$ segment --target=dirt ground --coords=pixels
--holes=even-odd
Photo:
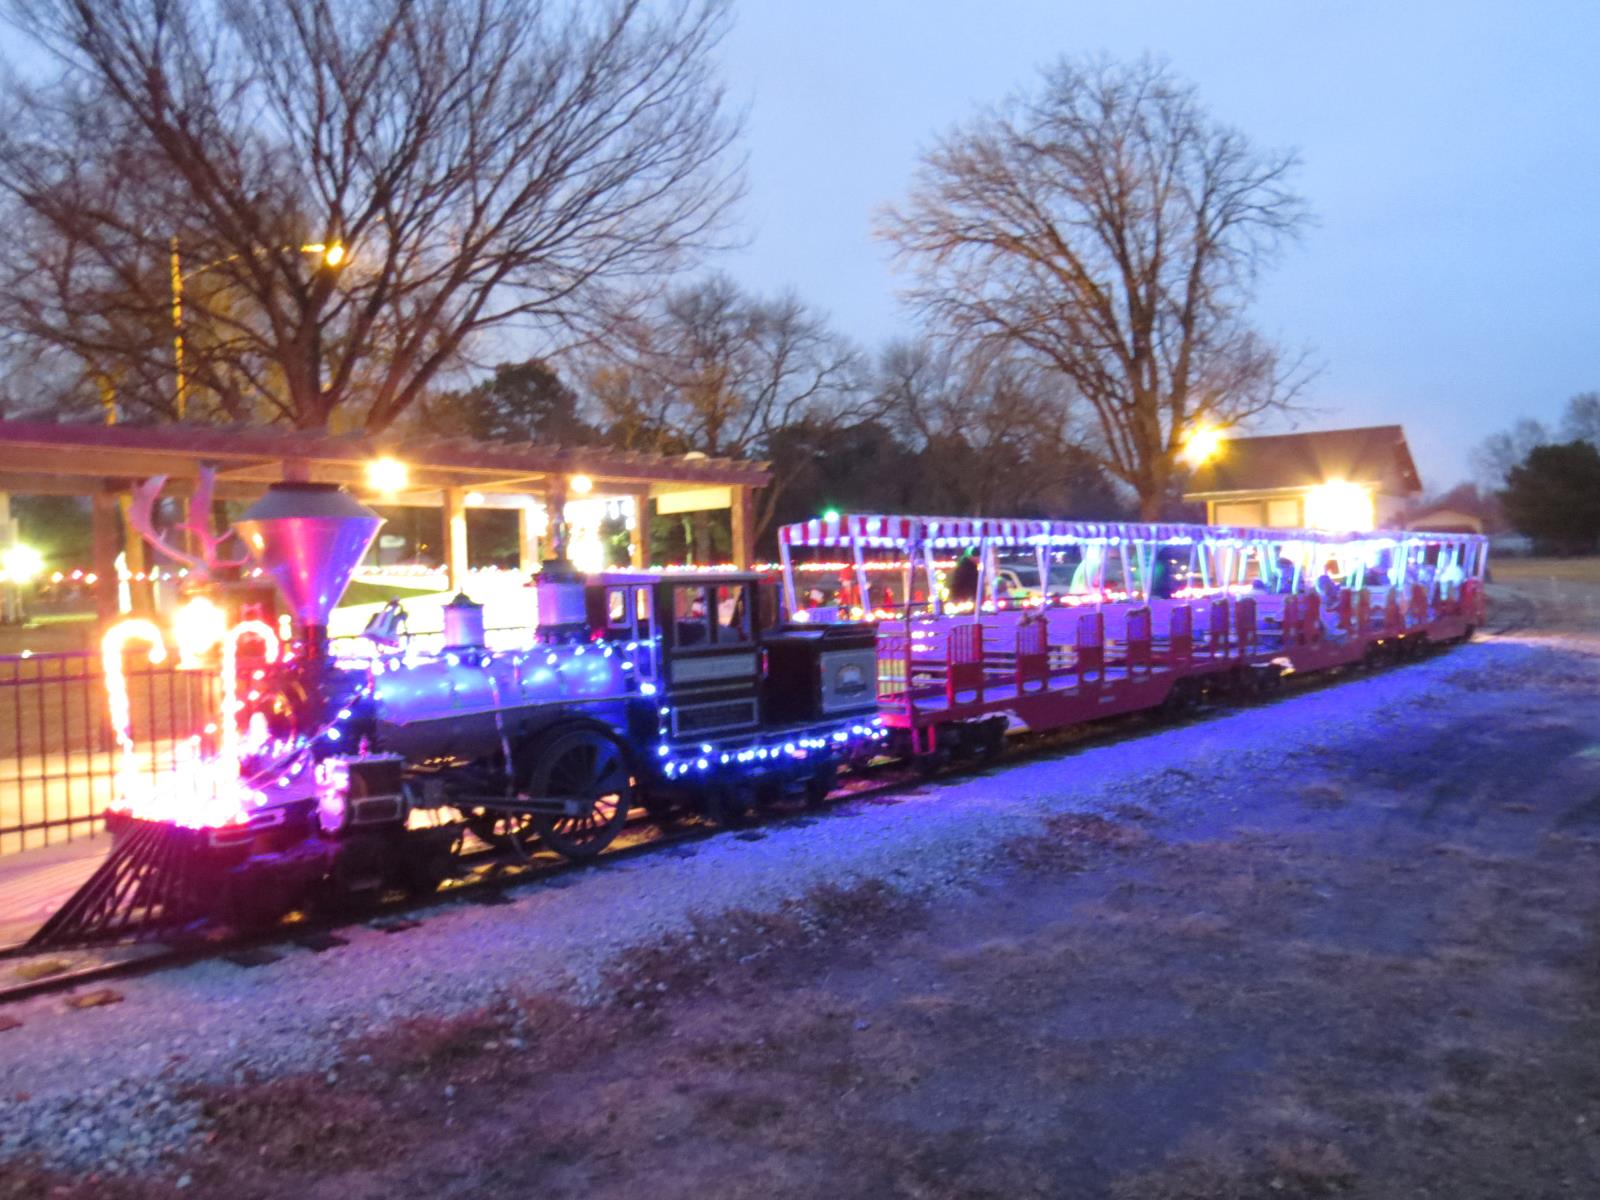
[[[1510,623],[1535,630],[1600,631],[1600,557],[1558,559],[1501,559],[1491,561],[1492,582],[1488,590],[1494,609],[1492,624]]]
[[[1110,1200],[1235,1200],[1335,1196],[1503,1200],[1600,1196],[1600,659],[1591,653],[1531,642],[1510,674],[1465,650],[1445,683],[1382,729],[1330,730],[1327,744],[1289,746],[1272,764],[1209,762],[1138,781],[1089,812],[1056,818],[1050,837],[1017,844],[938,904],[907,902],[880,885],[822,892],[783,912],[729,916],[631,962],[607,1007],[580,1011],[538,995],[467,1021],[409,1025],[352,1048],[339,1072],[206,1094],[217,1127],[210,1144],[162,1180],[136,1183],[0,1175],[0,1196],[145,1197],[174,1195],[349,1200],[384,1197],[751,1197],[910,1198],[1106,1197]],[[1563,609],[1579,627],[1589,611],[1586,593]]]

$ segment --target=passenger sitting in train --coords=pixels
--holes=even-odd
[[[1413,561],[1407,564],[1405,575],[1405,581],[1408,592],[1412,585],[1420,584],[1427,590],[1431,590],[1435,575],[1435,566],[1425,561],[1420,563]]]
[[[1324,566],[1322,574],[1316,582],[1316,588],[1321,598],[1323,612],[1331,612],[1336,606],[1343,589],[1339,579],[1339,566],[1335,560],[1329,559]]]
[[[1277,559],[1275,585],[1273,590],[1275,594],[1291,594],[1295,589],[1295,583],[1297,568],[1293,561],[1286,556],[1281,556]]]
[[[1441,598],[1448,600],[1456,599],[1465,578],[1465,573],[1459,562],[1452,558],[1438,570],[1437,579]]]
[[[1170,599],[1187,584],[1188,576],[1188,561],[1184,552],[1171,547],[1163,547],[1157,551],[1153,561],[1149,594],[1153,598]]]
[[[979,577],[979,569],[975,550],[968,549],[957,562],[952,572],[949,587],[949,600],[956,603],[976,601]]]

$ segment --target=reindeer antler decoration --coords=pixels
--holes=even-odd
[[[231,529],[217,535],[212,528],[211,505],[215,476],[213,468],[201,467],[188,504],[188,519],[176,527],[195,536],[201,550],[199,557],[168,542],[154,526],[154,506],[167,481],[167,475],[156,476],[134,487],[128,515],[129,523],[149,544],[162,553],[185,564],[203,579],[209,579],[215,569],[245,566],[250,560],[249,549],[242,549],[236,557],[223,556],[218,548],[236,533]]]

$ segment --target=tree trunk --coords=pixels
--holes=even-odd
[[[1164,496],[1158,491],[1148,494],[1141,494],[1139,499],[1140,521],[1151,523],[1159,521],[1164,505]]]

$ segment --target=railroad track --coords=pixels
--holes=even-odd
[[[1532,598],[1513,591],[1501,593],[1491,597],[1493,615],[1498,623],[1484,631],[1493,636],[1505,636],[1521,632],[1535,626],[1538,618],[1538,605]]]
[[[0,1005],[215,959],[237,959],[244,966],[256,965],[272,947],[306,946],[327,949],[339,931],[364,925],[381,928],[432,909],[447,911],[461,904],[509,903],[507,893],[525,891],[561,877],[604,868],[609,864],[705,840],[722,833],[735,836],[829,813],[853,801],[888,794],[926,779],[908,768],[878,767],[846,779],[819,805],[797,810],[791,806],[763,811],[734,827],[721,827],[694,816],[661,825],[640,811],[633,816],[615,844],[593,861],[573,861],[544,850],[524,855],[512,850],[480,849],[461,859],[465,874],[426,896],[388,898],[359,910],[298,919],[257,933],[221,936],[202,931],[198,936],[38,951],[24,943],[0,948],[0,962],[14,974],[31,975],[31,969],[53,961],[89,960],[86,965],[55,970],[0,986]]]
[[[735,827],[722,827],[695,816],[661,825],[638,811],[613,846],[592,861],[573,862],[546,851],[481,850],[461,859],[467,873],[425,896],[388,898],[360,911],[297,919],[265,931],[243,935],[202,934],[195,937],[68,950],[37,951],[24,944],[0,948],[0,962],[25,978],[0,987],[0,1006],[214,959],[229,959],[246,968],[280,959],[277,948],[303,947],[321,951],[342,945],[337,932],[361,926],[383,928],[427,918],[428,910],[450,911],[460,904],[510,903],[509,893],[527,891],[567,876],[724,835],[734,837],[814,818],[840,815],[852,802],[869,801],[935,781],[972,776],[1014,764],[1067,753],[1088,741],[1103,746],[1137,738],[1156,730],[1220,717],[1235,708],[1263,704],[1347,681],[1347,672],[1326,672],[1311,676],[1290,676],[1270,696],[1233,697],[1176,715],[1139,711],[1093,723],[1013,739],[998,758],[957,760],[930,775],[900,762],[873,766],[844,778],[820,805],[762,810]],[[34,975],[40,965],[76,954],[90,958],[86,964]]]

